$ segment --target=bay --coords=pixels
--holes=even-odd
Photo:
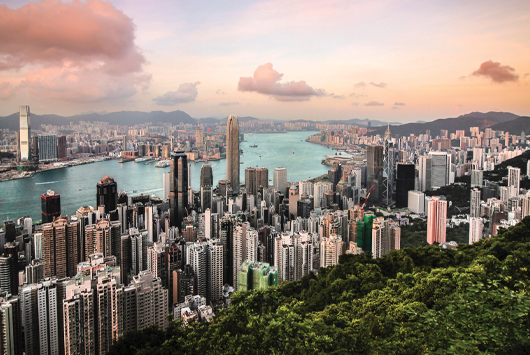
[[[96,208],[96,183],[107,174],[116,180],[119,191],[126,191],[129,195],[148,194],[162,195],[162,174],[169,171],[169,168],[155,168],[154,163],[147,164],[131,162],[120,164],[116,159],[101,162],[48,171],[36,174],[30,178],[0,182],[0,222],[29,215],[35,221],[41,219],[41,203],[40,196],[48,190],[52,190],[61,195],[61,207],[64,214],[73,214],[81,206],[90,205]],[[277,167],[286,167],[288,172],[288,181],[294,182],[326,174],[329,168],[321,163],[325,156],[336,153],[331,149],[304,141],[308,136],[315,133],[307,131],[269,134],[245,134],[245,141],[240,143],[240,147],[244,152],[241,158],[240,180],[245,181],[245,167],[265,167],[269,169],[269,182],[272,186],[273,170]],[[226,159],[211,162],[215,184],[226,177]],[[199,190],[200,169],[203,163],[191,163],[192,189]],[[250,145],[258,145],[254,149]]]

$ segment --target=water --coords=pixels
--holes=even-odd
[[[117,181],[119,191],[125,190],[130,196],[142,193],[162,195],[162,174],[170,168],[155,168],[153,161],[149,164],[129,162],[121,164],[115,159],[101,162],[48,171],[36,174],[31,178],[0,182],[0,222],[28,215],[35,220],[41,220],[41,206],[40,195],[48,190],[53,190],[61,195],[61,206],[63,213],[72,214],[81,206],[90,205],[96,207],[96,183],[107,174]],[[329,168],[321,163],[325,155],[334,154],[334,151],[326,147],[305,142],[305,138],[316,132],[289,132],[289,133],[245,135],[246,142],[241,142],[240,146],[244,153],[241,157],[240,179],[244,183],[245,167],[268,167],[271,186],[275,167],[286,167],[288,172],[288,180],[293,182],[315,177],[326,173]],[[226,177],[226,160],[210,162],[213,170],[214,184]],[[191,163],[192,187],[196,192],[199,188],[199,180],[202,163]],[[259,145],[250,149],[249,145]]]

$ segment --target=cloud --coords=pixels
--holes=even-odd
[[[216,94],[221,95],[226,95],[226,92],[225,92],[220,89],[219,88],[216,92]]]
[[[399,109],[399,107],[397,106],[393,106],[392,109]]]
[[[335,99],[343,99],[346,97],[343,95],[336,95],[333,93],[332,92],[329,96]]]
[[[354,83],[354,88],[362,88],[366,87],[366,83],[364,82],[359,82],[355,84]]]
[[[219,106],[223,107],[235,105],[239,105],[239,102],[222,102],[218,104]]]
[[[4,83],[0,83],[0,100],[8,99],[8,98],[12,97],[14,93],[13,88],[13,86],[8,82],[2,82]]]
[[[358,106],[359,104],[359,102],[354,102],[350,105],[354,106]]]
[[[480,65],[479,69],[473,72],[472,75],[477,76],[482,76],[490,78],[493,82],[497,83],[501,83],[509,81],[518,82],[519,76],[515,74],[515,70],[513,67],[506,65],[501,65],[501,63],[489,60],[489,61],[484,62]]]
[[[359,98],[363,97],[367,97],[367,95],[362,93],[357,93],[355,92],[351,94],[350,93],[349,97]]]
[[[26,73],[26,78],[22,84],[23,88],[39,93],[50,88],[54,92],[47,94],[48,98],[61,97],[60,93],[64,94],[62,101],[89,102],[101,99],[110,92],[120,93],[109,98],[133,96],[137,91],[136,87],[147,87],[151,77],[142,70],[147,61],[135,43],[135,25],[131,19],[108,2],[99,0],[64,2],[53,0],[44,0],[37,3],[29,3],[17,9],[10,9],[5,6],[0,6],[0,47],[0,71],[32,69]],[[75,94],[88,93],[88,97],[76,97]],[[56,76],[52,78],[41,77],[43,73]],[[86,88],[95,82],[96,87]],[[80,79],[91,79],[87,83]]]
[[[321,89],[314,89],[303,81],[294,82],[296,81],[281,83],[280,81],[284,75],[273,69],[273,65],[270,63],[266,63],[266,64],[258,66],[254,73],[253,77],[240,77],[238,85],[238,90],[244,92],[256,92],[261,94],[268,95],[279,101],[308,101],[311,97],[315,96],[317,97],[326,95],[325,91]]]
[[[171,106],[176,105],[181,103],[194,102],[198,94],[197,87],[200,83],[198,81],[194,83],[184,83],[179,85],[178,91],[170,91],[165,94],[152,99],[158,105],[167,106]]]
[[[466,76],[460,76],[458,79],[462,81],[465,81],[466,80]]]
[[[394,105],[397,106],[405,106],[406,104],[402,102],[395,102]]]
[[[378,83],[370,82],[369,84],[376,87],[380,88],[384,88],[388,85],[386,83],[382,82]]]
[[[375,101],[370,101],[370,102],[363,104],[366,106],[384,106],[384,103]]]

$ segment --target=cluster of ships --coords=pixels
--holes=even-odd
[[[158,160],[152,157],[141,157],[136,159],[130,158],[121,158],[118,162],[123,163],[133,161],[136,163],[143,163],[146,165],[156,161],[155,167],[160,168],[165,168],[170,166],[170,164],[171,160],[169,159]]]

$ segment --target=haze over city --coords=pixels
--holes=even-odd
[[[367,2],[337,1],[324,3],[317,1],[190,2],[178,1],[75,1],[71,2],[51,1],[31,2],[18,0],[0,2],[0,116],[13,114],[21,104],[30,104],[34,113],[68,115],[90,112],[182,110],[194,117],[225,117],[229,114],[277,119],[308,119],[312,120],[362,118],[407,122],[457,116],[473,111],[508,111],[522,116],[530,114],[528,97],[530,78],[529,1],[445,1],[413,2],[383,1]]]

